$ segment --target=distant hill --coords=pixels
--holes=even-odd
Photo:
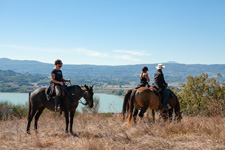
[[[6,70],[4,71],[0,70],[0,91],[3,92],[25,92],[32,91],[36,88],[41,86],[48,85],[49,83],[49,78],[36,75],[32,75],[28,73],[24,74],[18,73],[10,70]]]
[[[79,83],[83,81],[88,82],[86,81],[93,82],[100,82],[105,81],[110,82],[110,81],[114,82],[118,81],[119,82],[124,82],[128,81],[129,82],[133,81],[136,83],[140,82],[138,77],[141,72],[142,66],[148,66],[149,70],[150,79],[153,80],[154,73],[156,70],[155,66],[158,64],[149,64],[127,65],[115,66],[111,66],[85,65],[67,65],[65,64],[62,69],[65,78],[68,78],[76,80]],[[199,75],[202,73],[207,73],[211,77],[216,77],[217,73],[219,73],[225,76],[225,65],[217,64],[213,65],[191,64],[193,65],[181,64],[172,61],[170,62],[162,64],[166,66],[164,70],[165,77],[168,82],[184,82],[187,76],[192,75],[194,76]],[[5,58],[0,58],[0,70],[12,70],[16,72],[23,73],[29,73],[35,75],[50,76],[50,73],[54,66],[53,64],[43,63],[37,61],[19,60],[13,60]]]

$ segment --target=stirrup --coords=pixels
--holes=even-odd
[[[57,111],[57,112],[61,112],[61,110],[60,106],[58,106]]]
[[[168,103],[167,105],[167,109],[170,110],[172,108]]]
[[[58,106],[57,108],[55,105],[55,112],[61,112],[62,111],[60,107]]]

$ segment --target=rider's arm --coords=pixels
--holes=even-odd
[[[67,80],[63,78],[63,81],[66,82],[70,82],[70,79]]]
[[[140,79],[142,79],[142,72],[140,75]]]
[[[56,81],[55,78],[55,74],[53,73],[51,73],[51,82],[58,84],[63,85],[63,82]]]
[[[145,75],[145,79],[146,78],[149,83],[150,81],[150,79],[147,72]]]
[[[168,82],[167,84],[164,79],[164,75],[162,73],[162,77],[163,81],[162,79],[164,85],[168,86]]]

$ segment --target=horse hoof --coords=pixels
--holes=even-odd
[[[68,133],[68,130],[66,130],[65,133]]]
[[[72,131],[70,131],[70,134],[74,136],[74,137],[78,137],[79,136]]]
[[[31,134],[30,131],[26,131],[28,132],[26,133],[30,135]]]

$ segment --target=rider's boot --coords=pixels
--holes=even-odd
[[[59,96],[55,96],[55,111],[57,112],[61,111],[59,102],[60,102],[61,97]]]

